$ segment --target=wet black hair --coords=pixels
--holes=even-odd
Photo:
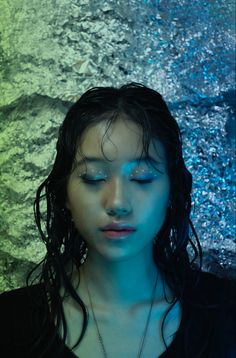
[[[153,257],[157,267],[173,292],[174,296],[163,318],[161,329],[163,342],[166,346],[164,335],[164,324],[167,314],[178,300],[182,300],[186,284],[188,272],[194,267],[196,274],[196,282],[191,284],[197,284],[202,264],[202,251],[200,243],[190,217],[191,203],[192,176],[186,167],[183,157],[181,133],[178,124],[170,112],[163,98],[158,92],[139,83],[133,82],[119,88],[109,87],[95,87],[88,90],[72,105],[59,129],[59,134],[56,149],[57,153],[51,172],[38,188],[34,204],[35,220],[41,237],[46,246],[47,251],[45,257],[27,276],[27,286],[29,286],[29,279],[35,269],[42,265],[42,269],[38,277],[44,289],[46,298],[45,305],[50,307],[49,315],[52,322],[57,321],[56,328],[58,330],[61,320],[63,325],[63,336],[62,340],[65,344],[67,332],[67,326],[62,304],[64,297],[60,297],[59,290],[62,284],[66,289],[66,294],[72,297],[81,307],[83,315],[83,325],[78,341],[75,346],[79,345],[84,336],[88,322],[88,314],[85,306],[72,284],[71,279],[74,268],[79,272],[79,268],[86,259],[87,248],[83,239],[75,227],[69,211],[65,206],[67,191],[67,181],[74,167],[76,154],[79,147],[80,140],[85,130],[106,119],[108,126],[123,116],[134,122],[142,128],[143,151],[147,157],[150,141],[154,138],[158,139],[164,146],[167,160],[168,171],[171,187],[171,204],[167,211],[164,223],[153,243]],[[42,329],[36,345],[40,343],[44,330]],[[189,246],[193,253],[191,261],[188,251]],[[200,263],[197,267],[195,261],[199,258]],[[44,325],[48,321],[45,314]],[[46,202],[46,211],[42,208]],[[71,271],[67,269],[71,263]]]

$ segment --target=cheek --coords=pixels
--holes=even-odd
[[[144,205],[145,209],[145,216],[148,217],[154,217],[158,218],[164,215],[164,217],[167,210],[168,202],[168,197],[165,197],[162,196],[158,197],[154,197],[149,200],[146,201]]]
[[[169,193],[168,186],[161,191],[156,192],[149,196],[143,197],[140,201],[141,204],[142,202],[142,206],[140,206],[140,213],[141,211],[145,222],[149,222],[151,226],[161,227],[159,226],[163,224],[166,215],[169,199]]]
[[[73,207],[71,212],[73,218],[74,224],[78,232],[85,238],[89,235],[90,230],[93,228],[94,216],[95,215],[92,211],[90,206],[86,205],[82,205],[79,207]]]
[[[83,201],[81,200],[75,203],[75,201],[71,206],[71,213],[75,222],[78,223],[86,223],[94,216],[97,211],[95,208],[96,206],[92,203],[87,202],[89,201]]]
[[[97,221],[98,214],[99,212],[98,207],[98,203],[95,199],[94,196],[90,196],[82,190],[77,190],[76,193],[70,192],[69,195],[69,203],[71,214],[73,218],[77,230],[84,234],[88,232],[88,230],[93,228]]]

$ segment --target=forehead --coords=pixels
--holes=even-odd
[[[107,121],[102,121],[93,126],[88,128],[82,135],[79,145],[79,150],[76,156],[77,160],[81,159],[84,155],[87,156],[104,158],[104,154],[107,160],[119,162],[128,161],[134,158],[140,157],[142,153],[143,147],[142,139],[143,133],[142,127],[130,120],[128,120],[122,117],[118,119],[109,126]],[[165,161],[165,148],[159,140],[153,138],[150,142],[148,154],[157,160]]]

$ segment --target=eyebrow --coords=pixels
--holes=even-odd
[[[106,163],[109,161],[102,158],[90,156],[85,156],[84,159],[77,161],[76,162],[76,166],[79,166],[85,163]],[[144,162],[148,161],[158,165],[159,164],[161,164],[161,162],[159,162],[151,156],[145,156],[140,159],[139,157],[130,159],[128,162]]]

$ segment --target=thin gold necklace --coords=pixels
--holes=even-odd
[[[140,358],[144,347],[144,344],[147,333],[148,328],[150,321],[151,314],[153,306],[155,294],[158,278],[158,273],[157,271],[157,275],[153,290],[151,304],[149,311],[148,316],[145,327],[144,333],[142,338],[140,344],[139,352],[138,353],[137,358]],[[89,298],[92,310],[93,317],[96,327],[98,338],[100,344],[105,358],[109,358],[108,357],[103,340],[100,332],[99,329],[97,320],[95,316],[94,310],[90,293],[86,279],[85,281]],[[84,268],[83,266],[84,277],[85,277],[85,273]]]

